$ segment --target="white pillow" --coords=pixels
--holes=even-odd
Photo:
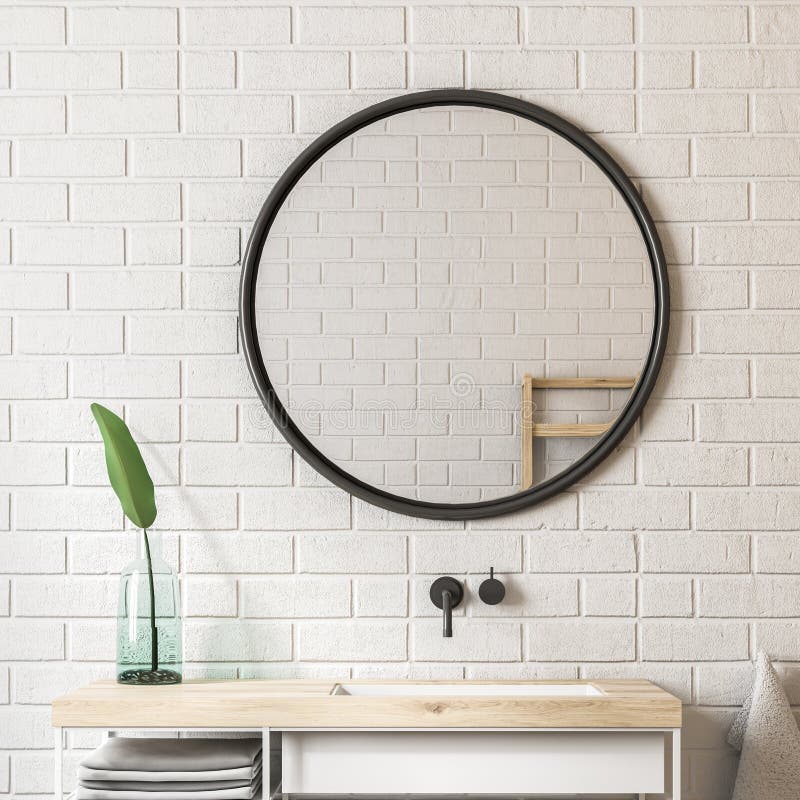
[[[754,687],[730,731],[728,741],[734,747],[742,751],[732,800],[798,800],[800,796],[800,731],[791,711],[787,696],[769,659],[762,651],[758,653]]]

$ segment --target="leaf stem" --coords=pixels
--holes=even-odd
[[[149,541],[146,529],[143,529],[145,549],[148,571],[150,607],[151,645],[151,668],[153,672],[157,672],[159,663],[158,652],[158,634],[156,625],[155,602],[154,579]]]

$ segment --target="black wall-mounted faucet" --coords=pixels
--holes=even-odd
[[[436,607],[443,610],[443,637],[448,638],[452,637],[452,609],[458,606],[463,599],[464,591],[461,583],[453,577],[443,576],[434,581],[430,589],[430,599]]]

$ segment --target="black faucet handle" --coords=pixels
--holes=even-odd
[[[490,577],[482,582],[479,588],[479,597],[485,604],[492,605],[498,604],[505,598],[505,588],[503,583],[494,577],[494,568],[490,567]]]

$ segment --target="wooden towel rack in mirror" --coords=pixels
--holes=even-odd
[[[665,259],[653,221],[633,183],[606,150],[571,123],[545,109],[513,97],[470,90],[442,90],[399,96],[358,112],[322,134],[299,155],[273,187],[253,227],[244,260],[239,302],[243,349],[258,393],[282,436],[319,474],[358,497],[396,512],[438,519],[472,519],[510,512],[546,500],[586,476],[617,447],[638,418],[655,383],[667,340],[669,304]],[[275,153],[297,145],[283,136]]]
[[[528,489],[534,487],[534,438],[584,438],[589,439],[602,436],[612,428],[611,422],[599,423],[536,423],[534,419],[535,410],[534,389],[632,389],[637,383],[637,377],[599,378],[536,378],[526,373],[523,378],[522,385],[521,414],[521,489]]]

